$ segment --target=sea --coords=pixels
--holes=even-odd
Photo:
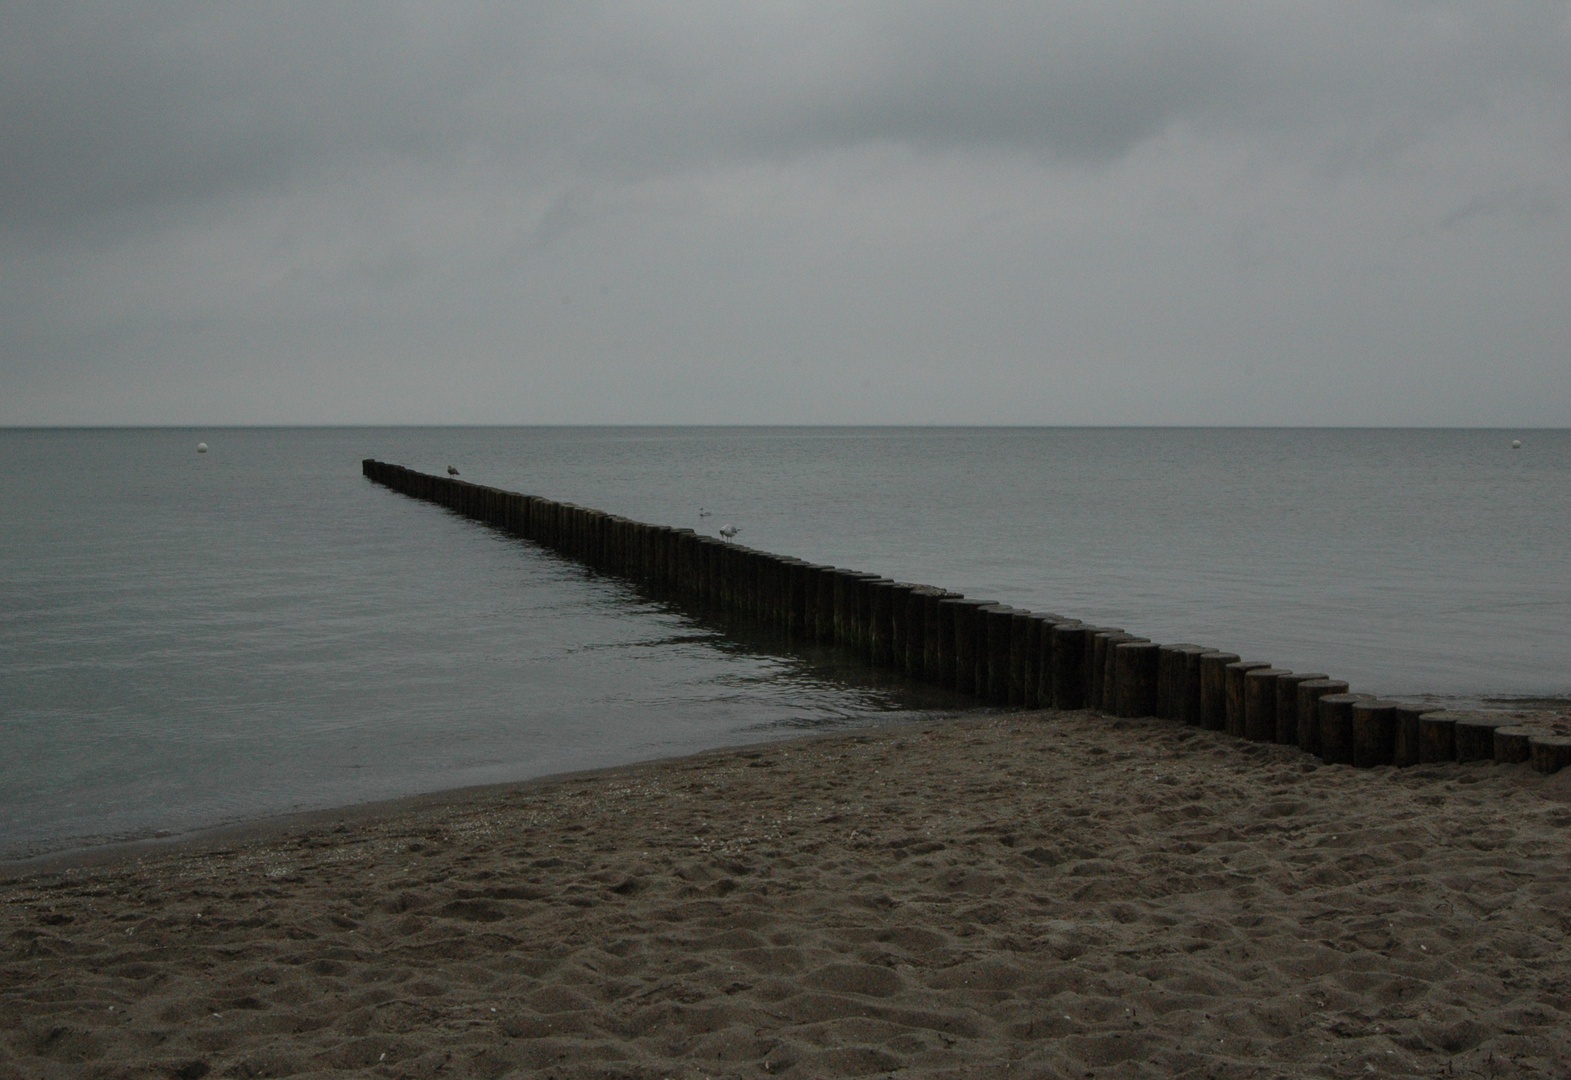
[[[955,716],[971,703],[644,593],[521,540],[365,481],[359,462],[370,457],[621,514],[710,533],[734,524],[737,543],[1123,628],[1161,642],[1189,641],[1349,680],[1356,690],[1441,703],[1571,703],[1571,431],[1476,430],[1036,428],[355,427],[351,428],[0,429],[0,859],[279,815],[639,761],[814,732]]]

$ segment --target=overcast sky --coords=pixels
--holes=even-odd
[[[1571,425],[1571,27],[1567,3],[1451,0],[890,2],[392,3],[0,3],[0,423],[822,423]]]

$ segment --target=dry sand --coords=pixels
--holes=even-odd
[[[611,1077],[1571,1075],[1571,777],[1487,764],[1359,771],[1156,721],[1116,721],[1085,714],[1013,714],[783,742],[299,824],[214,848],[212,839],[86,868],[29,872],[0,885],[0,1077],[382,1075]]]

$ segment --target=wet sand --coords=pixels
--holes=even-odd
[[[328,815],[9,870],[0,899],[0,1078],[344,1075],[621,1077],[1566,1076],[1571,1048],[1571,770],[1545,778],[1522,766],[1477,764],[1360,771],[1167,723],[1071,713],[988,716],[814,738]]]

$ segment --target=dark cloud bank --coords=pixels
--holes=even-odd
[[[0,423],[199,422],[521,422],[1347,423],[1565,425],[1570,409],[1571,26],[1566,3],[1035,3],[1016,4],[243,4],[0,4]]]

